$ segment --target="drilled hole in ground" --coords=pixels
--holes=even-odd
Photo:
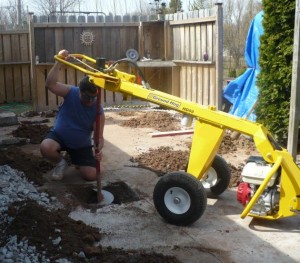
[[[132,189],[126,183],[122,181],[118,181],[120,182],[114,182],[102,187],[102,189],[111,193],[114,197],[113,204],[118,204],[127,203],[140,200],[140,199],[137,193]],[[97,187],[94,185],[89,185],[89,186],[78,188],[78,193],[74,193],[74,191],[73,190],[73,194],[81,203],[89,205],[96,204],[98,203],[97,194]]]

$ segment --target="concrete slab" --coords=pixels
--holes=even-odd
[[[153,204],[152,197],[153,189],[158,179],[156,174],[148,170],[133,167],[129,160],[131,156],[151,147],[169,145],[179,148],[184,148],[190,137],[178,137],[150,138],[149,131],[139,129],[135,131],[121,127],[108,124],[105,129],[105,140],[104,159],[102,163],[102,175],[105,182],[121,180],[127,183],[140,194],[141,200],[127,204],[117,205],[112,205],[99,209],[95,212],[80,207],[70,213],[70,217],[84,222],[89,225],[98,227],[102,232],[107,233],[101,240],[101,245],[129,249],[146,249],[170,255],[174,255],[183,262],[187,263],[210,262],[270,262],[293,263],[300,262],[300,230],[299,217],[288,218],[275,221],[258,220],[248,217],[244,219],[239,218],[244,208],[236,199],[236,188],[230,189],[216,199],[208,198],[208,205],[203,216],[191,226],[183,227],[174,226],[166,223],[157,213]]]

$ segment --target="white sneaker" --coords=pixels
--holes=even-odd
[[[63,158],[56,166],[53,171],[51,176],[53,180],[61,180],[63,179],[63,175],[64,171],[67,167],[68,165],[67,163]]]

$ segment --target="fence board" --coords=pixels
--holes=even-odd
[[[30,70],[30,65],[22,65],[21,67],[22,85],[23,100],[27,102],[28,101],[31,99],[31,87]]]
[[[5,81],[4,66],[0,66],[0,103],[2,103],[6,102],[6,98]]]
[[[204,66],[203,69],[203,92],[204,90],[203,95],[203,104],[205,105],[209,105],[210,100],[210,96],[208,86],[209,88],[209,70],[207,66]]]
[[[46,53],[45,62],[52,62],[53,60],[53,56],[56,52],[55,51],[55,38],[54,29],[52,28],[47,28],[45,31],[45,48],[47,51]]]
[[[180,97],[186,99],[186,93],[187,95],[186,89],[187,85],[186,80],[186,74],[187,76],[186,70],[186,66],[182,66],[181,68],[180,75]]]
[[[54,32],[55,48],[55,50],[53,54],[57,53],[61,50],[67,48],[64,45],[64,32],[63,28],[56,28]]]
[[[110,29],[108,28],[103,28],[102,31],[103,36],[103,40],[102,41],[104,42],[103,46],[103,56],[109,60],[111,60],[111,47],[108,45],[104,43],[107,41],[109,41],[110,37]]]
[[[200,24],[197,24],[195,27],[195,36],[196,34],[195,41],[195,54],[196,60],[200,61],[201,59],[202,61],[201,46],[201,33],[200,35],[201,29]]]
[[[175,45],[180,45],[180,55],[179,60],[184,60],[185,58],[185,47],[184,49],[185,41],[185,29],[186,28],[182,27],[180,29],[180,38],[176,41]]]
[[[212,60],[213,62],[213,56],[212,52],[213,48],[213,29],[212,24],[207,24],[207,41],[206,52],[208,55],[209,60]]]
[[[13,66],[9,65],[6,65],[4,69],[5,74],[5,78],[6,96],[6,100],[9,102],[11,102],[15,100],[14,93],[14,89],[13,82],[14,84],[13,70]]]
[[[116,29],[112,30],[111,40],[114,44],[116,46],[112,49],[114,52],[113,60],[116,60],[120,58],[124,58],[125,57],[125,53],[122,54],[121,48],[120,35],[120,28],[114,28]]]
[[[3,35],[3,59],[4,57],[3,61],[6,62],[12,61],[11,47],[12,47],[11,41],[11,37],[12,36],[4,34],[6,35]]]
[[[104,90],[104,104],[105,106],[110,105],[114,105],[114,96],[113,92]]]
[[[12,61],[20,61],[21,59],[20,50],[19,35],[17,34],[12,34],[11,37],[11,43],[12,57]]]
[[[216,51],[217,53],[216,49],[217,43],[216,45],[217,40],[214,36],[216,35],[216,27],[214,23],[212,26],[212,37],[211,35],[212,41],[211,39],[212,45],[211,50],[212,54],[211,55],[211,59],[208,60],[215,61],[217,60],[217,55]]]
[[[64,36],[63,40],[63,44],[64,48],[71,52],[72,53],[76,52],[75,50],[74,33],[73,28],[64,28],[64,31],[63,36]]]
[[[181,39],[180,34],[180,27],[174,27],[173,32],[173,57],[175,60],[179,60],[180,58],[181,50],[181,46],[176,42]]]
[[[4,61],[4,57],[3,44],[3,35],[0,35],[0,62],[3,62]]]
[[[203,54],[206,53],[207,53],[207,29],[206,31],[207,27],[206,24],[202,24],[201,27],[201,52],[200,50],[201,54],[202,59],[203,58]]]
[[[75,71],[76,77],[76,83],[74,84],[78,85],[79,85],[79,84],[82,78],[83,79],[85,75],[83,72],[79,71]]]
[[[17,65],[13,67],[13,77],[14,81],[13,82],[14,96],[14,100],[18,102],[19,102],[23,101],[22,80],[21,75],[22,77],[21,70],[21,66],[19,65]]]
[[[48,110],[57,108],[58,106],[58,96],[57,96],[53,93],[50,90],[46,89],[46,93],[47,107]],[[64,68],[61,68],[58,75],[58,81],[62,83],[65,83],[65,72]],[[47,67],[47,71],[44,73],[46,73],[44,79],[45,80],[51,68]],[[44,85],[45,87],[45,82],[44,80],[43,87]]]
[[[171,83],[172,83],[171,87],[172,89],[170,93],[171,94],[175,96],[181,97],[180,96],[180,67],[178,66],[174,66],[176,67],[172,67]]]
[[[35,44],[35,55],[39,57],[39,62],[41,63],[46,62],[46,50],[44,46],[45,42],[45,30],[44,30],[40,28],[36,28],[34,32]]]
[[[44,82],[45,84],[45,74],[46,70],[45,66],[40,65],[36,67],[36,69],[37,93],[37,107],[39,111],[44,111],[48,109],[47,107],[46,98],[46,88]]]
[[[193,79],[192,72],[192,67],[191,65],[187,65],[187,74],[186,78],[187,80],[186,95],[186,99],[190,101],[192,100],[192,77]]]
[[[198,70],[197,74],[198,78],[198,85],[197,98],[198,98],[197,102],[204,105],[204,96],[203,92],[204,94],[203,78],[203,67],[201,66],[202,67],[198,67],[197,72]]]
[[[82,32],[83,34],[84,29],[82,28],[74,28],[73,37],[75,37],[71,40],[74,42],[74,48],[73,53],[79,53],[84,54],[84,49],[80,39]],[[68,41],[70,41],[69,39]]]
[[[188,25],[184,27],[184,40],[185,38],[184,43],[183,50],[184,50],[182,59],[187,60],[191,60],[190,57],[190,29],[189,25]]]
[[[214,77],[216,74],[216,72],[215,67],[210,67],[210,85],[209,89],[210,87],[211,99],[210,104],[215,105],[217,105],[218,99],[218,94],[216,86],[216,78]]]
[[[95,34],[95,40],[93,45],[92,46],[92,54],[94,54],[95,58],[98,57],[102,57],[103,55],[103,40],[102,31],[100,27]]]
[[[197,74],[197,68],[194,64],[192,67],[192,73],[191,71],[192,76],[192,80],[191,89],[192,89],[191,93],[192,93],[191,97],[191,101],[196,102],[197,102],[197,93],[198,89],[197,82],[198,77]]]
[[[112,28],[109,33],[109,38],[111,41],[110,45],[109,60],[116,60],[119,55],[120,52],[117,40],[118,36],[119,38],[118,29],[116,28]],[[117,53],[118,55],[118,56],[116,55]]]
[[[196,41],[195,30],[195,26],[191,26],[190,29],[190,60],[191,60],[195,61],[196,59]]]
[[[24,34],[20,34],[19,41],[20,39],[20,60],[23,61],[28,61],[30,60],[29,55],[29,42],[28,37],[29,37],[28,33],[22,33]]]
[[[131,37],[128,36],[126,28],[120,28],[120,57],[126,57],[126,52],[128,49],[136,47],[137,46],[130,44],[132,43],[127,44],[128,42],[129,40],[130,42]],[[142,54],[139,54],[141,59],[142,55]],[[132,37],[134,37],[133,35]]]
[[[76,70],[72,68],[65,68],[67,69],[63,69],[67,71],[66,76],[66,83],[68,83],[70,85],[76,85],[76,79],[75,72]]]

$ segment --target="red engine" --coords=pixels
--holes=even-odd
[[[237,200],[245,206],[248,204],[251,198],[251,189],[248,183],[244,182],[241,182],[238,187],[237,192]]]

